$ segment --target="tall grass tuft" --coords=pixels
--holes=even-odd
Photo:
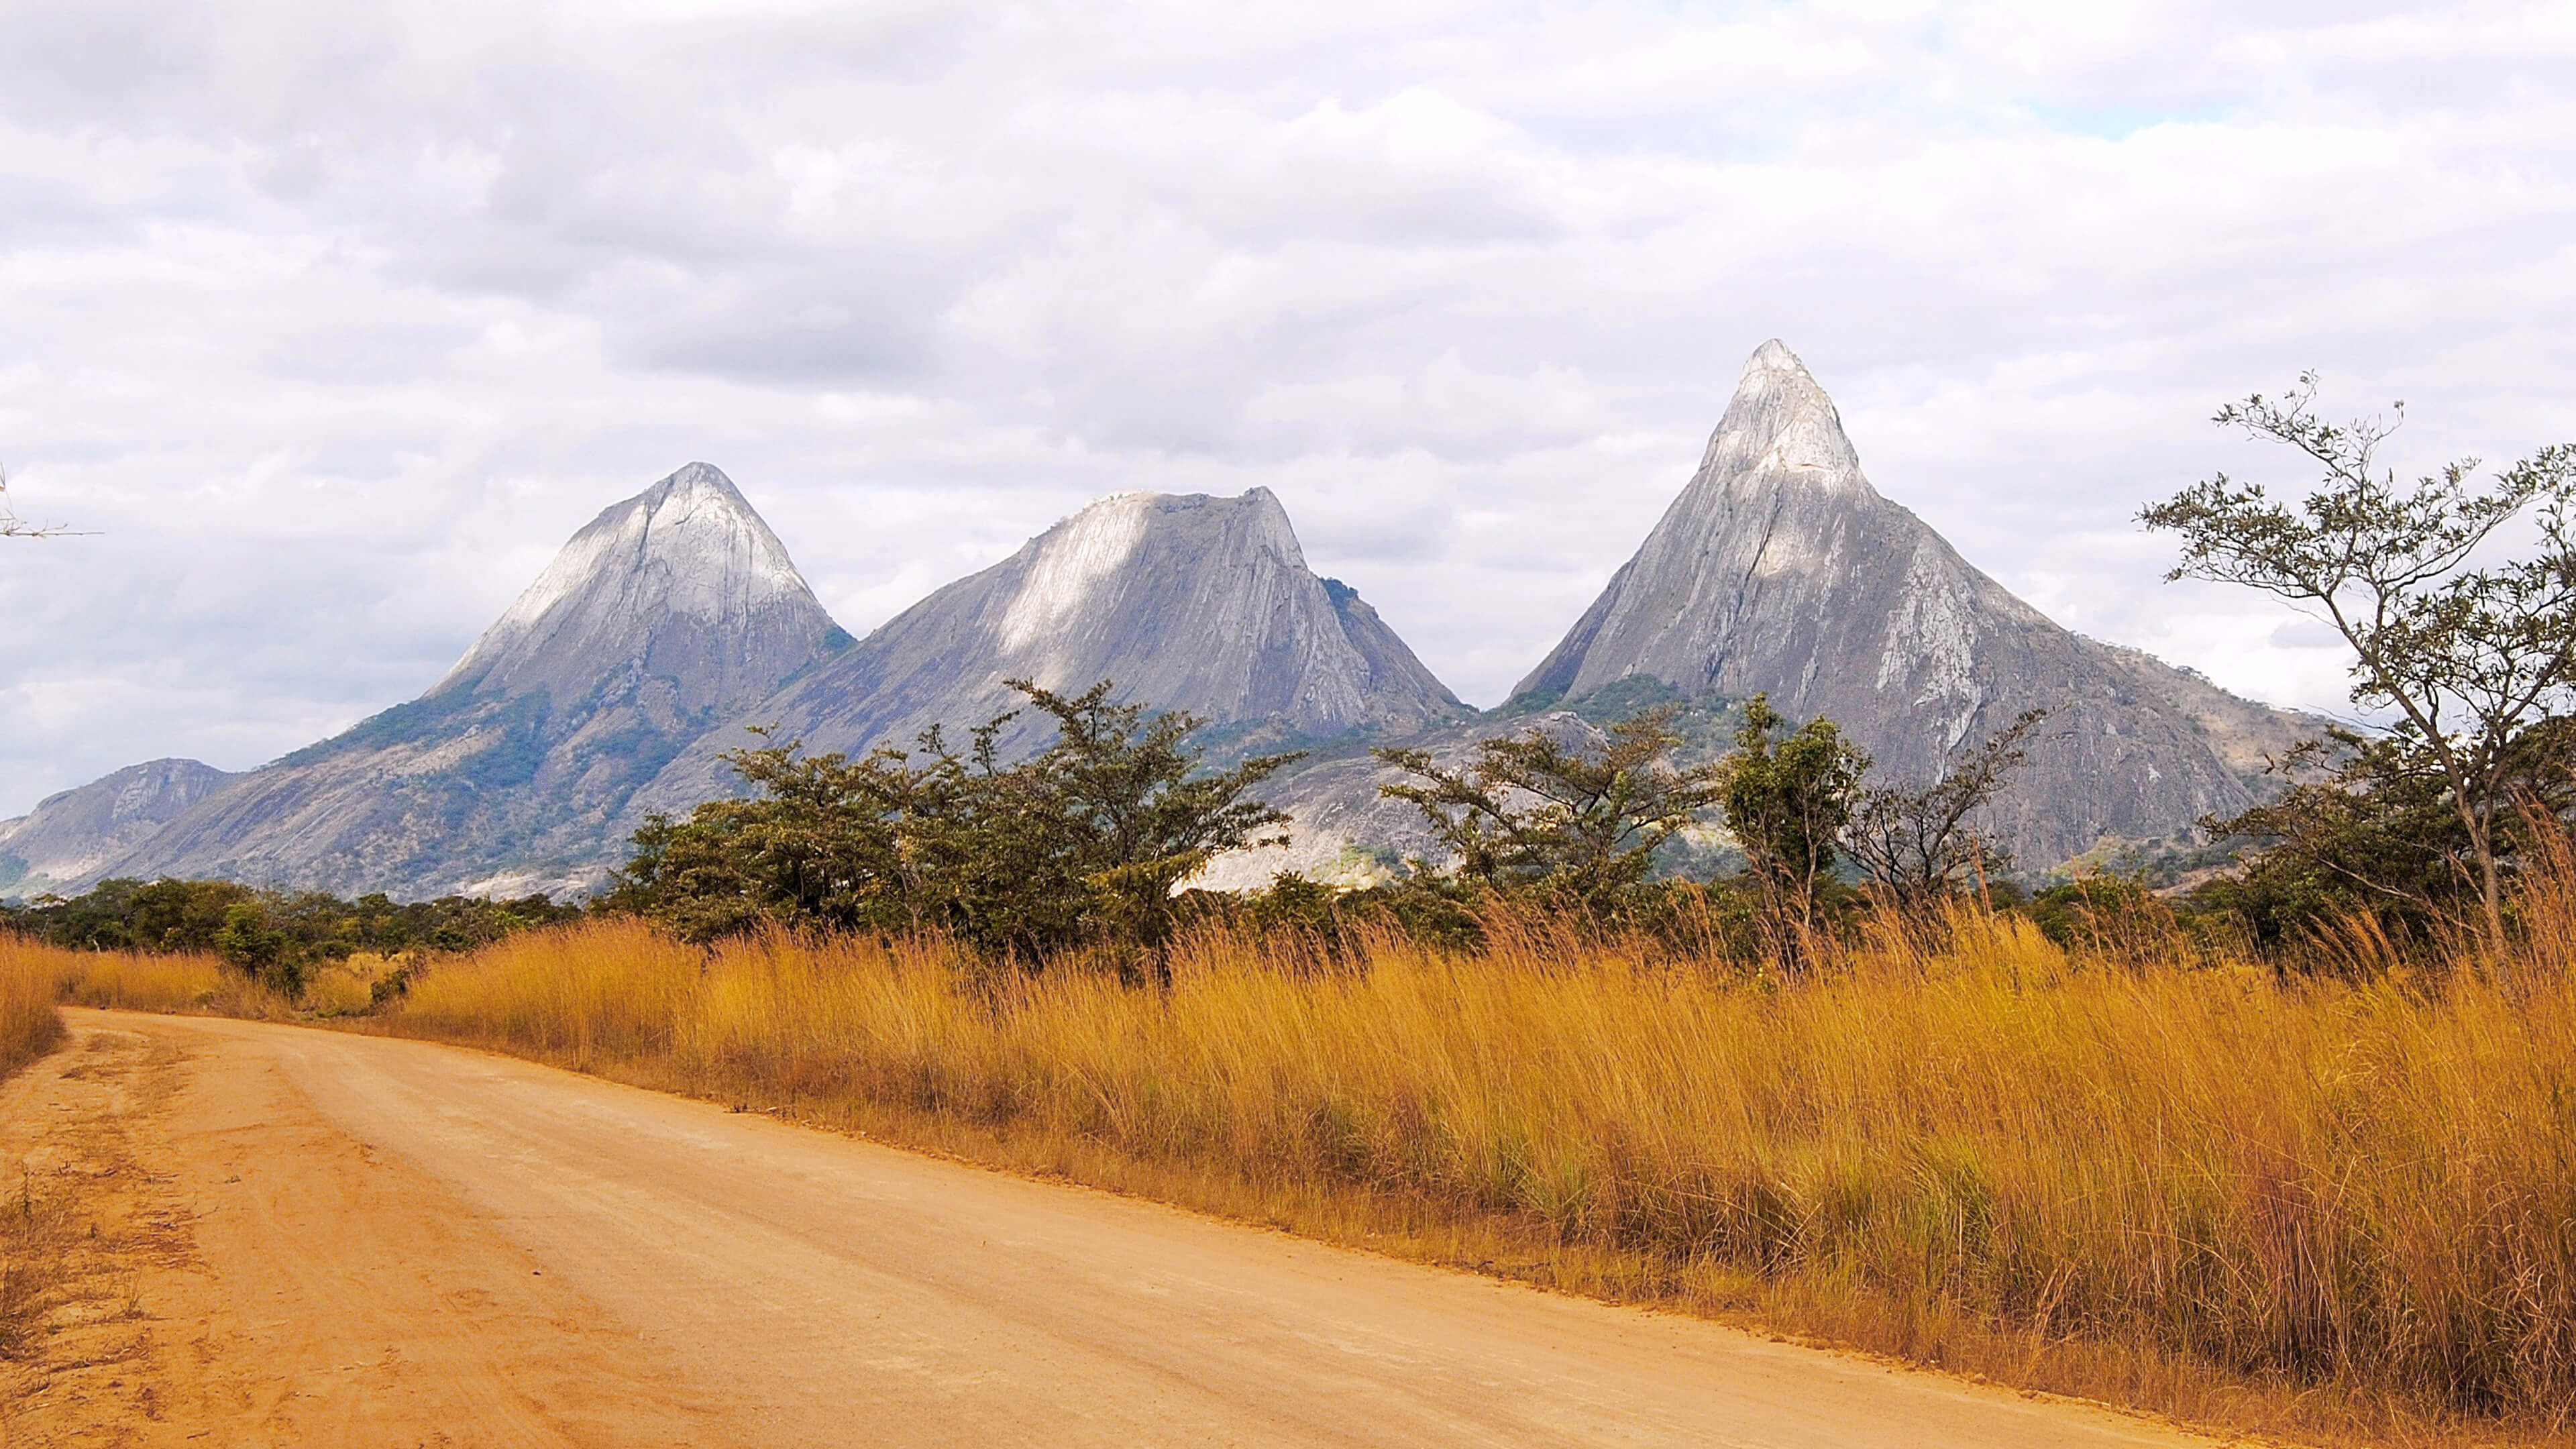
[[[63,1037],[64,1025],[56,1004],[57,977],[49,951],[28,946],[14,938],[0,934],[0,1080],[51,1051]]]
[[[1218,931],[1184,941],[1165,987],[1075,970],[996,975],[940,944],[765,937],[701,951],[615,921],[524,935],[431,971],[382,1025],[398,1032],[482,1043],[705,1095],[805,1108],[855,1123],[947,1122],[1024,1146],[1018,1160],[1155,1164],[1234,1185],[1229,1202],[1347,1197],[1369,1221],[1487,1224],[1511,1241],[1582,1256],[1590,1287],[1756,1308],[1897,1353],[2001,1368],[1996,1342],[2097,1367],[2055,1385],[2172,1403],[2185,1380],[2333,1389],[2339,1401],[2563,1426],[2576,1393],[2576,874],[2564,859],[2526,893],[2527,949],[2443,972],[2285,980],[2266,968],[2075,961],[2021,920],[1963,910],[1937,929],[1886,933],[1791,983],[1583,936],[1536,916],[1495,919],[1485,955],[1454,957],[1386,936],[1349,955]]]
[[[28,982],[50,1009],[55,1002],[80,1006],[167,1013],[183,1012],[257,1018],[291,1015],[292,1005],[214,956],[106,951],[75,951],[0,933],[0,977]]]

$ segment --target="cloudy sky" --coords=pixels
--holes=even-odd
[[[1495,703],[1556,639],[1682,486],[1748,352],[1779,335],[1835,395],[1873,481],[2062,623],[2191,664],[2258,698],[2337,705],[2342,660],[2293,615],[2223,590],[2159,583],[2169,549],[2128,522],[2138,505],[2217,467],[2295,483],[2295,470],[2208,425],[2218,402],[2321,368],[2336,412],[2408,402],[2401,469],[2576,439],[2576,6],[2330,3],[1358,4],[584,3],[289,5],[0,0],[0,456],[18,512],[90,533],[0,547],[0,815],[128,762],[172,753],[247,768],[420,691],[591,514],[693,458],[723,466],[766,515],[841,623],[860,633],[1106,490],[1278,491],[1318,568],[1355,584],[1462,696]]]

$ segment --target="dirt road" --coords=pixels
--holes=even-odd
[[[2194,1442],[2135,1420],[1783,1345],[1684,1318],[1629,1311],[1353,1253],[1079,1189],[1035,1183],[478,1053],[299,1028],[79,1012],[73,1061],[128,1060],[163,1084],[132,1096],[124,1148],[188,1240],[130,1271],[135,1349],[114,1392],[72,1373],[36,1397],[0,1440],[138,1444],[1317,1445],[2137,1446]],[[90,1079],[38,1067],[0,1099],[24,1123]]]

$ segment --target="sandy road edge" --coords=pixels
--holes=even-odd
[[[161,1113],[178,1085],[182,1052],[131,1031],[86,1032],[75,1026],[54,1048],[0,1082],[0,1169],[9,1178],[6,1208],[0,1210],[0,1255],[11,1261],[0,1310],[0,1447],[82,1442],[99,1422],[154,1418],[161,1410],[167,1337],[146,1307],[145,1279],[188,1269],[193,1261],[192,1226],[163,1181],[139,1159],[135,1130]]]
[[[82,1147],[43,1119],[57,1115],[112,1140],[116,1172],[75,1170],[63,1178],[73,1212],[108,1221],[104,1240],[123,1305],[111,1320],[129,1336],[112,1357],[88,1350],[92,1326],[52,1334],[32,1364],[35,1393],[11,1398],[0,1446],[372,1443],[381,1445],[680,1446],[722,1441],[713,1397],[566,1286],[547,1279],[434,1179],[331,1125],[262,1051],[206,1018],[69,1009],[67,1045],[0,1088],[12,1108],[0,1144],[63,1162]]]
[[[1158,1187],[1209,1187],[1212,1178],[1162,1174],[1159,1182],[1106,1170],[1085,1178],[1079,1170],[1138,1166],[1111,1157],[1070,1168],[1015,1159],[1007,1139],[964,1140],[955,1122],[922,1114],[885,1113],[869,1128],[833,1121],[784,1104],[752,1104],[733,1092],[691,1089],[637,1074],[580,1070],[539,1055],[514,1052],[478,1042],[418,1037],[375,1029],[360,1019],[345,1024],[246,1022],[254,1028],[274,1027],[398,1042],[564,1073],[580,1081],[751,1113],[782,1124],[943,1162],[1000,1178],[1155,1208],[1203,1223],[1341,1250],[1544,1297],[1571,1298],[1630,1312],[1707,1324],[1744,1337],[1848,1362],[2077,1411],[2109,1414],[2144,1427],[2212,1444],[2290,1446],[2311,1441],[2215,1426],[2148,1409],[2017,1384],[1998,1376],[1931,1365],[1773,1324],[1750,1312],[1705,1312],[1671,1299],[1624,1297],[1492,1270],[1455,1252],[1457,1237],[1438,1233],[1307,1231],[1266,1213],[1234,1211]],[[234,1019],[68,1008],[76,1032],[88,1020],[104,1024],[129,1019],[183,1023],[193,1020],[232,1023]],[[2499,1441],[2463,1438],[2455,1442],[2487,1444]]]

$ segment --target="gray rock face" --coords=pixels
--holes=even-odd
[[[713,756],[748,740],[740,725],[771,722],[812,751],[857,752],[883,743],[906,747],[934,723],[963,745],[966,729],[1026,702],[1004,682],[1022,676],[1049,688],[1076,691],[1110,678],[1121,697],[1203,716],[1218,751],[1349,735],[1404,735],[1469,713],[1352,589],[1310,572],[1284,510],[1269,490],[1256,488],[1236,498],[1128,493],[1102,499],[1049,529],[999,565],[949,584],[692,749],[636,805],[676,813],[731,789],[730,774]],[[1052,726],[1024,716],[1002,742],[1007,750],[1030,748],[1051,736]]]
[[[748,704],[815,659],[818,642],[834,628],[776,537],[721,470],[694,462],[635,497],[609,508],[571,538],[548,566],[428,694],[545,695],[568,709],[593,698],[637,696],[655,680],[671,681],[689,709],[723,709]]]
[[[72,884],[133,849],[237,776],[194,760],[170,758],[126,767],[88,784],[47,797],[26,816],[0,822],[0,899],[25,899]]]
[[[1992,823],[2027,868],[2057,864],[2104,840],[2174,836],[2205,812],[2238,810],[2253,801],[2262,756],[2304,733],[2298,719],[2239,698],[2140,653],[2087,640],[2058,626],[1967,563],[1933,529],[1869,485],[1832,402],[1790,350],[1774,340],[1755,352],[1693,478],[1638,551],[1517,694],[1528,703],[1576,700],[1632,676],[1648,676],[1697,699],[1741,700],[1761,692],[1791,718],[1830,717],[1873,753],[1887,777],[1925,783],[2027,707],[2046,706],[2053,716]]]
[[[262,885],[416,897],[573,889],[595,883],[623,854],[619,823],[634,792],[716,722],[770,692],[844,641],[771,532],[718,469],[693,463],[580,529],[539,577],[429,693],[231,783],[86,879],[115,875],[224,877]]]

